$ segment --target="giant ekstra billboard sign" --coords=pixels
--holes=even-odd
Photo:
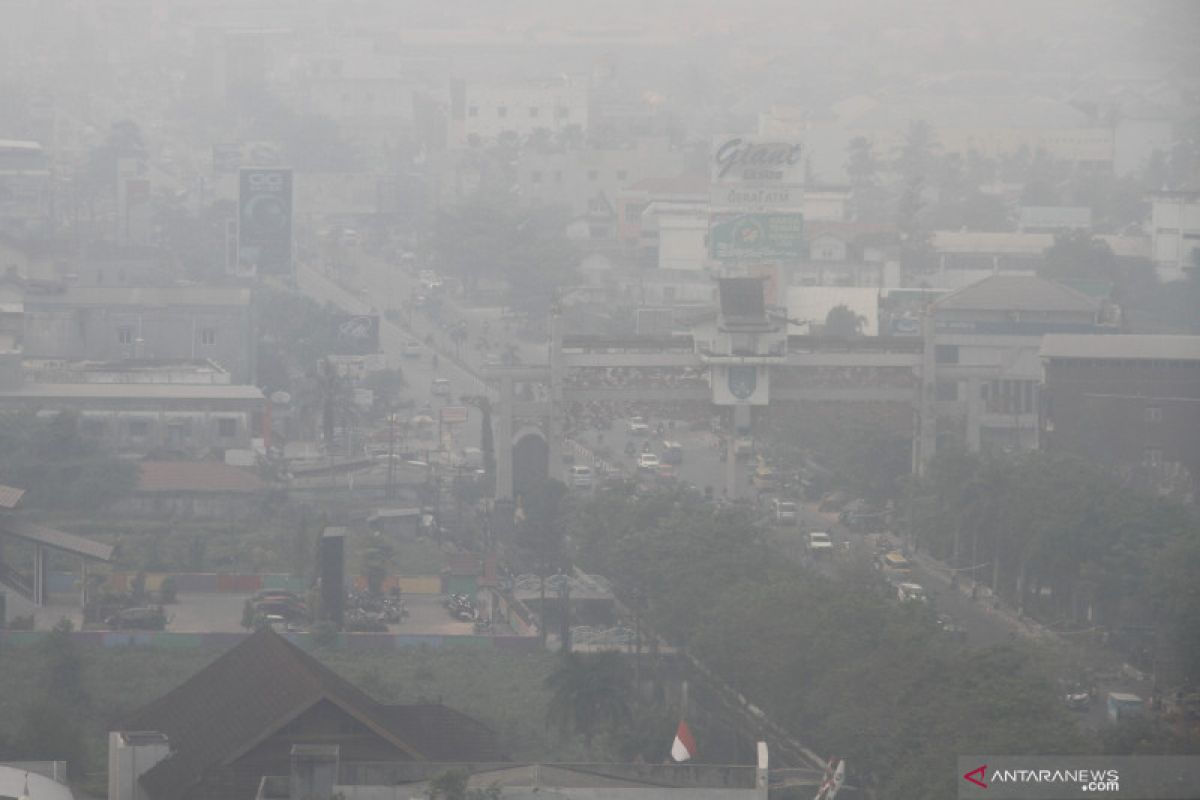
[[[717,208],[751,210],[774,209],[798,209],[803,205],[804,151],[802,143],[795,141],[767,139],[752,136],[731,135],[715,137],[710,164],[711,184],[710,204]]]

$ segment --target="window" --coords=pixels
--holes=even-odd
[[[210,346],[215,345],[216,339],[216,328],[203,328],[200,332],[200,341],[202,345]]]
[[[235,437],[237,430],[237,423],[236,419],[230,418],[222,418],[218,420],[218,436],[225,438]]]
[[[959,383],[952,381],[937,381],[935,389],[935,399],[939,402],[956,402],[958,398]]]
[[[1161,422],[1163,418],[1162,413],[1162,409],[1158,407],[1145,407],[1145,421],[1149,423],[1156,423]]]
[[[473,118],[478,117],[478,112],[479,110],[477,106],[470,106],[468,109],[468,116]]]
[[[497,116],[500,118],[506,118],[508,109],[504,106],[498,106],[497,109]]]
[[[533,119],[538,118],[539,114],[539,109],[536,107],[530,107],[528,110],[529,118]]]
[[[145,420],[130,420],[128,424],[129,433],[131,437],[140,438],[147,436],[149,432],[149,421]]]
[[[542,181],[542,175],[541,171],[534,171],[530,173],[530,179],[533,184],[540,184]]]
[[[560,170],[556,170],[554,173],[554,179],[556,184],[563,184],[563,172]]]
[[[90,438],[99,438],[104,435],[106,428],[105,420],[93,417],[85,417],[81,419],[80,426],[83,435]]]
[[[959,363],[959,350],[957,345],[935,345],[935,362],[941,364],[955,364]]]
[[[569,117],[569,109],[564,107],[559,107],[556,111],[556,115],[558,119],[565,119]]]
[[[625,181],[628,176],[628,170],[618,170],[616,173],[617,180],[621,181]]]
[[[117,339],[119,344],[125,345],[129,345],[133,343],[133,328],[130,326],[120,326],[117,330]]]
[[[598,170],[589,170],[587,174],[589,180],[594,181],[598,179]]]

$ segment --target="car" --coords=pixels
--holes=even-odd
[[[570,468],[569,472],[571,485],[576,488],[583,489],[591,489],[594,481],[594,474],[591,467],[584,465],[575,465]]]
[[[779,499],[775,499],[772,503],[772,507],[774,519],[777,524],[794,525],[798,522],[797,506],[794,501]]]
[[[660,465],[660,461],[658,455],[651,453],[640,453],[637,459],[637,465],[640,470],[651,471],[656,471]]]
[[[877,563],[880,570],[887,574],[900,576],[909,574],[912,568],[911,564],[907,558],[898,550],[890,550],[878,558]]]
[[[642,417],[636,416],[631,418],[628,423],[627,430],[630,435],[639,436],[649,435],[651,429],[649,423]]]
[[[121,610],[107,619],[106,624],[111,630],[162,630],[166,627],[167,619],[162,607],[134,607]]]
[[[677,473],[674,465],[660,462],[654,471],[656,477],[661,480],[668,481],[675,480],[677,477]]]
[[[834,549],[834,544],[828,532],[817,531],[808,533],[808,538],[807,547],[809,554],[815,557],[821,557],[832,554]]]
[[[735,456],[740,459],[749,458],[754,455],[754,439],[750,436],[738,436],[735,440],[734,446],[735,452]]]
[[[939,615],[936,620],[939,629],[942,633],[953,641],[964,642],[967,640],[967,631],[955,622],[951,617],[944,615]]]
[[[267,588],[257,591],[251,598],[252,602],[257,602],[267,600],[275,600],[288,601],[298,603],[302,603],[303,599],[298,593],[284,589]]]
[[[440,397],[448,397],[451,393],[451,385],[449,380],[445,378],[435,378],[432,384],[431,391],[433,395]]]
[[[414,340],[410,340],[404,343],[402,352],[405,358],[419,358],[422,354],[422,345]]]
[[[902,582],[897,585],[897,593],[898,599],[902,602],[913,602],[928,603],[928,597],[923,586],[919,584],[910,582]]]

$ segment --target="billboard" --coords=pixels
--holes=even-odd
[[[380,323],[378,315],[344,315],[337,324],[335,337],[338,355],[366,355],[380,352]]]
[[[468,409],[464,406],[447,406],[440,409],[439,415],[440,421],[444,424],[462,424],[468,422]]]
[[[286,275],[292,273],[292,243],[293,177],[291,169],[253,167],[240,169],[239,175],[238,252],[237,275]]]
[[[769,401],[769,382],[770,368],[764,365],[716,364],[711,367],[712,403],[721,406],[758,406],[767,405]]]
[[[804,254],[803,215],[796,213],[753,213],[739,215],[734,218],[715,223],[709,230],[709,247],[711,257],[721,260],[759,257],[800,259]]]
[[[803,185],[804,179],[803,145],[796,141],[774,140],[751,136],[719,136],[714,141],[711,169],[711,182],[715,185],[740,184],[775,185]]]

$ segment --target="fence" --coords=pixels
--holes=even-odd
[[[176,573],[146,572],[145,577],[145,590],[158,592],[165,578],[172,577],[179,593],[218,594],[252,594],[263,589],[277,589],[303,593],[309,588],[304,578],[284,573],[255,574],[251,573],[230,574],[222,573]],[[399,588],[403,593],[417,595],[441,593],[441,577],[436,575],[390,575],[384,579],[383,590]],[[70,573],[52,573],[49,579],[50,593],[78,592],[78,577]],[[114,572],[109,575],[106,588],[114,592],[131,592],[137,572]],[[348,584],[362,590],[367,586],[364,576],[351,576]]]
[[[539,649],[540,643],[536,637],[515,635],[472,635],[357,633],[339,633],[321,644],[341,651],[368,653],[392,653],[411,647],[451,648],[460,647],[514,651],[530,651]],[[161,650],[201,650],[224,651],[242,641],[250,633],[221,632],[199,633],[100,631],[81,631],[70,634],[77,643],[85,647],[117,648],[134,647]],[[19,646],[36,644],[51,633],[47,631],[0,631],[0,646]],[[318,636],[310,633],[283,634],[290,641],[305,650],[318,648]]]

